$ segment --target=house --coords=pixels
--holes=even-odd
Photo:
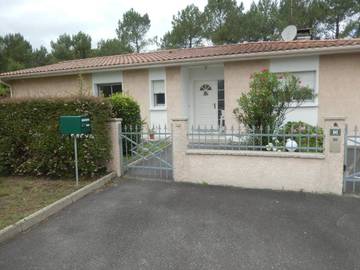
[[[316,95],[316,99],[307,101],[299,108],[289,113],[286,120],[301,120],[314,125],[322,125],[322,119],[327,116],[346,116],[348,124],[357,124],[360,113],[360,39],[349,39],[347,40],[308,40],[253,42],[229,45],[184,49],[174,49],[143,53],[137,53],[66,61],[55,64],[10,72],[0,74],[1,81],[11,86],[11,97],[67,96],[81,94],[100,96],[107,96],[117,92],[123,92],[135,98],[140,103],[142,116],[150,125],[162,125],[177,117],[188,117],[190,125],[217,126],[224,122],[228,126],[237,124],[232,111],[237,105],[237,100],[242,92],[248,91],[251,74],[265,68],[273,72],[289,72],[300,78],[301,83],[312,88]],[[78,78],[81,73],[81,91]]]

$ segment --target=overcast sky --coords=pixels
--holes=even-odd
[[[92,36],[92,46],[96,47],[97,42],[102,38],[112,38],[116,36],[115,31],[117,24],[123,13],[132,8],[141,13],[148,13],[151,21],[151,27],[148,33],[148,37],[156,36],[160,37],[171,28],[171,24],[172,16],[189,4],[195,3],[202,11],[208,0],[0,0],[0,35],[18,32],[31,42],[32,46],[36,48],[43,45],[49,49],[51,40],[55,40],[60,34],[65,33],[74,34],[81,30]],[[248,9],[253,0],[243,0],[246,9]]]

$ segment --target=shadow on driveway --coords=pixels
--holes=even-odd
[[[287,269],[360,269],[360,199],[331,196],[324,196],[295,193],[253,190],[186,184],[129,180],[120,183],[116,186],[88,196],[73,204],[34,229],[0,245],[0,270],[33,269],[87,269],[158,269]]]

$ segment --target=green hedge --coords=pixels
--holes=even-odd
[[[131,126],[134,127],[139,126],[142,124],[140,112],[140,107],[136,101],[131,97],[124,94],[118,93],[120,94],[115,94],[110,97],[109,99],[112,105],[112,117],[117,118],[121,118],[122,120],[122,125],[123,127],[127,127]]]
[[[92,137],[79,139],[79,171],[81,176],[92,176],[101,174],[106,171],[106,164],[109,159],[110,151],[110,140],[108,134],[107,121],[111,116],[111,106],[110,102],[101,98],[77,97],[78,98],[54,99],[8,99],[0,101],[0,175],[27,175],[57,177],[69,177],[74,175],[73,148],[73,139],[66,136],[61,136],[59,132],[59,115],[86,115],[90,117],[92,126]]]

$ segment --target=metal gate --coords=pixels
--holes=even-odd
[[[360,134],[357,126],[352,130],[349,131],[346,125],[345,132],[345,141],[344,148],[345,146],[344,168],[344,192],[356,193],[360,193]]]
[[[123,170],[126,176],[133,178],[152,179],[159,179],[171,181],[173,178],[172,151],[172,131],[166,127],[157,127],[149,128],[144,126],[140,127],[126,127],[125,125],[122,129],[120,134],[121,138]]]

